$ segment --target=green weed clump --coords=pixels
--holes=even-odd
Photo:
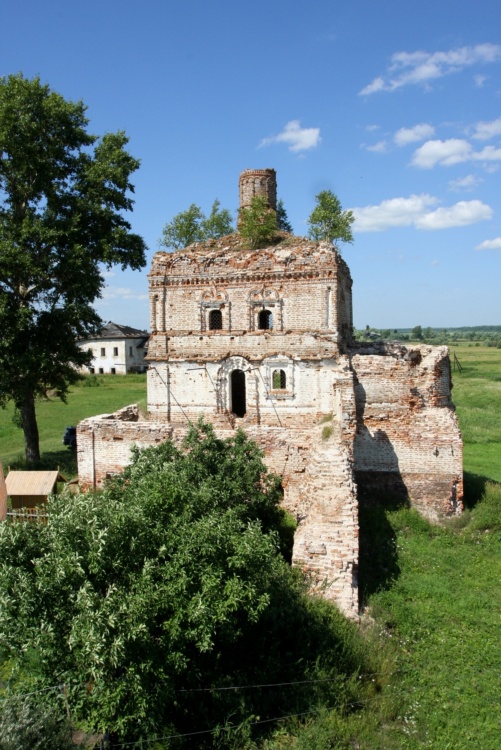
[[[97,387],[101,386],[102,383],[100,379],[94,374],[87,376],[83,379],[82,386],[85,387]]]
[[[484,494],[480,502],[471,512],[471,518],[469,528],[476,531],[501,531],[501,484],[488,482],[485,488]]]
[[[319,423],[322,424],[329,422],[333,420],[333,415],[332,413],[328,413],[330,414],[323,415],[320,420]]]
[[[322,440],[326,441],[332,436],[333,432],[334,431],[332,426],[330,425],[325,425],[322,430]]]

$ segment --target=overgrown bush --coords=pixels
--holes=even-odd
[[[110,731],[123,742],[249,722],[251,716],[273,717],[304,712],[319,704],[341,705],[357,696],[362,684],[350,678],[361,671],[374,671],[355,628],[330,603],[306,596],[306,582],[283,558],[290,556],[291,530],[280,507],[281,491],[279,480],[266,471],[259,448],[240,432],[229,440],[218,440],[210,426],[202,424],[191,430],[181,450],[169,442],[142,452],[135,450],[132,465],[100,494],[52,499],[47,524],[0,525],[0,644],[9,650],[12,661],[23,667],[22,654],[30,650],[37,653],[38,665],[30,671],[42,688],[64,682],[68,687],[72,717],[94,729]],[[197,739],[200,747],[223,747],[224,736],[232,743],[231,731],[216,738],[209,733]],[[255,686],[235,691],[232,686]]]
[[[256,249],[264,246],[273,240],[278,230],[276,213],[269,206],[265,197],[257,195],[252,198],[251,203],[249,207],[244,207],[240,210],[239,223],[239,233],[248,240],[252,248]]]
[[[72,742],[70,728],[67,722],[59,716],[55,710],[47,706],[36,703],[32,697],[13,696],[0,702],[0,750],[71,750],[74,746]]]
[[[470,528],[478,531],[494,530],[501,531],[501,484],[492,482],[488,482],[485,487],[484,493],[481,500],[471,513],[471,517]]]

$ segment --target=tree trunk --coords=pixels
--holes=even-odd
[[[38,425],[36,420],[35,403],[33,394],[28,394],[22,403],[18,405],[21,416],[22,426],[24,434],[25,444],[25,455],[27,463],[35,463],[40,460],[39,439]]]

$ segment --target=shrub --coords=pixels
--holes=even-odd
[[[36,704],[32,697],[13,696],[2,701],[0,715],[0,750],[71,750],[74,746],[72,742],[70,728],[67,722],[61,719],[53,708]]]
[[[492,482],[488,482],[485,487],[484,494],[481,500],[471,513],[471,519],[470,528],[478,531],[493,530],[501,531],[501,484]]]

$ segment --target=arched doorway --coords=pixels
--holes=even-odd
[[[238,417],[243,417],[246,413],[246,393],[245,372],[239,369],[236,369],[231,372],[230,381],[231,412]]]

